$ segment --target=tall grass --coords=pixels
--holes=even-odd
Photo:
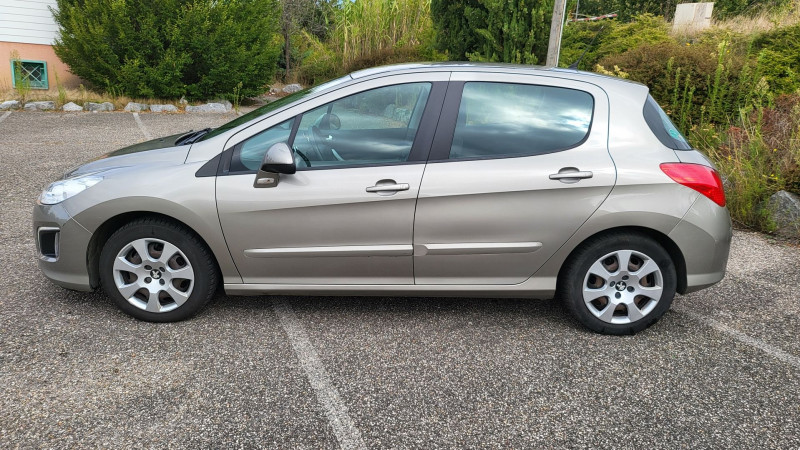
[[[333,29],[328,43],[330,48],[339,56],[340,67],[345,68],[355,61],[389,49],[394,49],[419,45],[432,26],[430,15],[430,0],[360,0],[342,2],[333,12]]]

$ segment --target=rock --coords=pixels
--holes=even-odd
[[[132,102],[130,102],[125,106],[124,111],[129,112],[136,112],[147,111],[149,107],[147,104]]]
[[[383,116],[387,118],[392,118],[394,114],[396,109],[394,104],[391,104],[387,105],[385,109],[384,108]]]
[[[29,102],[24,105],[24,110],[29,111],[34,111],[55,110],[55,101],[38,101],[36,102]]]
[[[70,102],[62,106],[62,110],[66,112],[72,112],[83,111],[83,107],[74,103],[75,102]]]
[[[99,103],[87,102],[84,106],[87,111],[95,112],[110,111],[114,111],[114,106],[112,103],[108,102]]]
[[[284,93],[289,94],[297,92],[303,89],[301,85],[297,84],[290,84],[285,86],[284,86],[282,90]]]
[[[171,104],[165,104],[161,105],[150,105],[150,111],[155,112],[177,112],[178,110],[176,106]]]
[[[223,113],[227,112],[225,105],[218,103],[207,103],[207,104],[195,106],[190,105],[186,107],[186,112],[195,113]]]
[[[796,238],[800,238],[800,196],[783,190],[772,195],[767,201],[767,207],[770,217],[777,227],[776,233],[785,237]]]
[[[1,103],[0,104],[0,111],[4,111],[12,109],[19,109],[21,106],[20,102],[16,100],[9,100]]]

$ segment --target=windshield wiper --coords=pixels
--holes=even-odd
[[[182,145],[191,144],[195,142],[203,136],[212,130],[212,128],[207,128],[200,130],[196,131],[192,131],[180,137],[176,140],[175,145]]]

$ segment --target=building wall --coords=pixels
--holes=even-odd
[[[58,28],[53,19],[50,7],[56,8],[56,0],[0,0],[0,90],[11,89],[12,85],[12,77],[11,52],[16,51],[21,59],[26,60],[46,61],[47,65],[49,86],[51,90],[56,90],[56,72],[61,83],[67,87],[76,87],[82,80],[70,73],[67,66],[61,62],[55,54],[51,46],[58,34]]]

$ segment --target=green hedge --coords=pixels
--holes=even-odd
[[[261,93],[263,86],[273,79],[282,42],[278,30],[281,11],[278,0],[160,0],[156,2],[145,2],[134,0],[58,0],[54,17],[60,28],[60,37],[56,40],[55,53],[69,66],[71,71],[97,88],[133,97],[146,97],[203,99],[231,94],[241,81],[241,95],[252,96]]]

